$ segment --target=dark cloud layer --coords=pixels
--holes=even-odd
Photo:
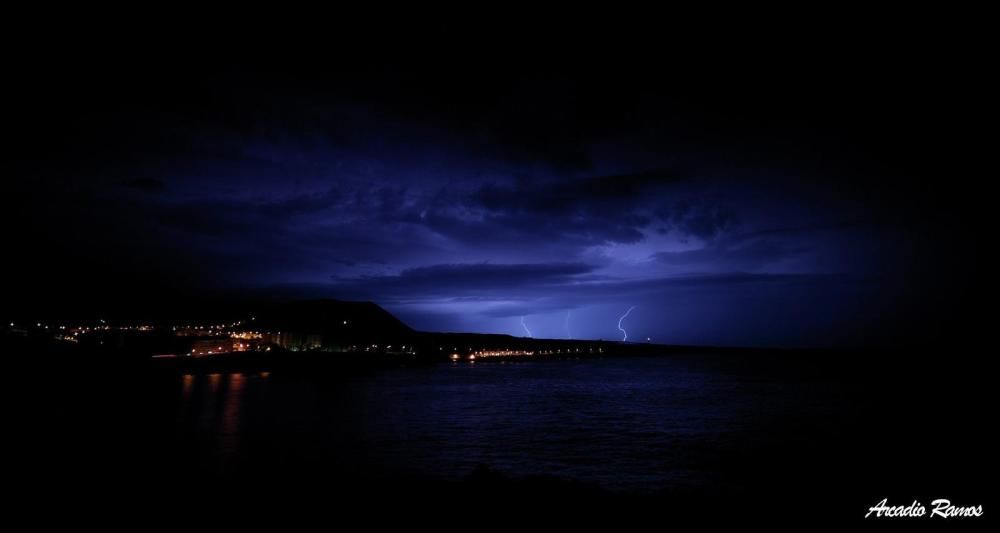
[[[94,304],[223,290],[290,296],[330,295],[383,302],[419,328],[523,333],[517,319],[530,320],[538,335],[563,336],[570,314],[576,335],[611,338],[607,327],[626,307],[637,304],[636,325],[652,338],[711,344],[867,342],[878,320],[906,329],[916,301],[953,302],[955,272],[973,268],[987,207],[969,191],[960,153],[953,116],[930,111],[942,88],[908,85],[888,78],[868,77],[865,90],[831,82],[826,70],[718,71],[664,72],[644,60],[616,68],[566,62],[563,69],[528,64],[481,68],[380,66],[327,67],[159,64],[128,69],[116,64],[88,66],[90,84],[66,87],[62,79],[85,68],[68,58],[62,68],[24,78],[16,98],[25,105],[9,121],[19,135],[5,164],[8,197],[15,199],[6,224],[16,256],[9,306],[14,310],[40,307],[38,301]]]
[[[572,281],[581,279],[595,270],[592,266],[575,263],[498,264],[481,263],[477,264],[456,264],[434,265],[405,269],[397,275],[383,276],[367,276],[351,279],[335,279],[332,286],[334,290],[356,295],[382,294],[385,299],[440,298],[450,299],[477,298],[506,298],[529,291],[535,291],[561,287]]]

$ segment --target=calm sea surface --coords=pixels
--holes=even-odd
[[[278,372],[188,374],[172,379],[157,392],[166,402],[155,423],[158,437],[206,474],[225,476],[251,475],[257,469],[321,468],[353,477],[408,476],[446,480],[458,480],[483,467],[512,478],[543,476],[566,479],[615,491],[656,491],[711,486],[740,488],[760,472],[743,472],[755,457],[766,457],[821,441],[829,449],[852,414],[848,387],[823,377],[789,374],[780,363],[749,364],[737,358],[693,356],[656,357],[475,363],[463,362],[421,366],[371,369],[346,375],[283,375]]]

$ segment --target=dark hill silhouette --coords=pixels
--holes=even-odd
[[[264,329],[279,331],[290,331],[319,334],[347,341],[365,341],[369,340],[382,342],[404,340],[412,337],[416,332],[383,308],[372,302],[359,302],[322,299],[273,304],[265,307],[256,315],[255,326]]]

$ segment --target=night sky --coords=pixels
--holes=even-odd
[[[271,299],[327,297],[375,301],[418,330],[504,333],[552,338],[621,339],[617,319],[635,305],[625,322],[631,340],[692,344],[772,346],[859,346],[966,334],[971,299],[979,292],[980,258],[991,203],[971,160],[986,142],[976,130],[982,112],[972,103],[982,65],[960,50],[942,47],[851,49],[841,47],[779,54],[730,48],[696,54],[645,46],[642,51],[566,48],[540,53],[525,48],[472,52],[389,54],[361,58],[339,47],[327,54],[227,50],[216,55],[173,50],[140,56],[62,50],[58,55],[24,57],[8,67],[6,189],[7,314],[52,316],[178,307]]]

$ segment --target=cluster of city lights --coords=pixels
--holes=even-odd
[[[460,355],[457,351],[451,354],[451,360],[458,360],[464,357],[471,361],[479,359],[490,358],[527,357],[538,356],[561,355],[568,355],[586,353],[592,354],[597,353],[603,353],[604,349],[600,347],[596,349],[591,347],[584,349],[578,348],[538,350],[527,350],[507,349],[485,350],[472,351],[466,356]]]
[[[475,358],[506,357],[527,356],[531,356],[535,355],[536,351],[518,350],[503,350],[487,351],[477,351],[470,354],[470,359]]]
[[[80,342],[92,335],[99,336],[107,332],[169,332],[172,336],[190,338],[190,346],[173,356],[199,356],[254,351],[270,351],[271,345],[276,345],[291,351],[305,351],[316,350],[390,354],[416,354],[419,347],[412,345],[380,344],[376,343],[344,346],[323,346],[322,335],[250,329],[250,321],[237,321],[229,323],[215,324],[154,325],[148,324],[113,325],[101,320],[87,325],[74,325],[39,322],[32,322],[25,325],[9,322],[10,329],[21,334],[41,330],[57,339],[72,342]],[[452,360],[463,360],[517,358],[587,354],[602,354],[605,350],[602,346],[584,345],[575,347],[491,348],[480,347],[438,346],[440,355],[449,354]],[[347,320],[338,320],[337,324],[347,325]],[[170,354],[157,354],[157,357],[168,357]]]
[[[390,353],[415,353],[416,347],[412,345],[401,345],[394,349],[394,345],[386,345],[383,347],[378,344],[372,344],[370,345],[351,345],[346,347],[345,351],[349,352]]]

